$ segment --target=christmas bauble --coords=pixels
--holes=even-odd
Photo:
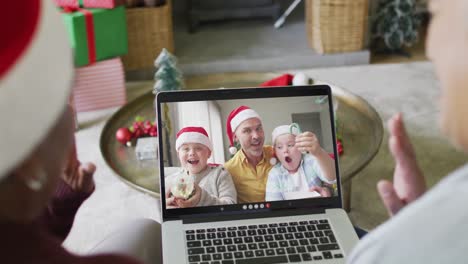
[[[119,128],[116,133],[116,137],[117,141],[118,141],[122,144],[126,145],[131,139],[132,138],[132,134],[129,129],[125,127],[126,128]]]

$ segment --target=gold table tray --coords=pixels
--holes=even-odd
[[[332,86],[333,93],[340,105],[337,110],[338,124],[337,130],[343,137],[344,154],[340,156],[340,170],[343,184],[344,204],[345,209],[350,209],[351,178],[366,166],[378,152],[383,136],[383,128],[382,121],[375,109],[362,98],[346,90]],[[115,138],[115,134],[118,128],[129,126],[134,122],[134,118],[139,115],[154,121],[155,115],[153,108],[154,96],[151,92],[147,92],[119,109],[107,122],[102,131],[100,141],[101,152],[106,162],[112,169],[124,182],[140,191],[147,193],[155,197],[159,197],[159,187],[158,166],[155,161],[137,161],[134,147],[127,147],[120,144]],[[192,77],[186,81],[187,86],[196,89],[201,89],[225,87],[253,87],[262,82],[278,76],[278,73],[226,73]],[[146,91],[151,91],[153,82],[148,82],[144,85]]]

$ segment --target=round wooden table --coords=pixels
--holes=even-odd
[[[343,139],[344,153],[339,157],[344,206],[345,210],[349,211],[351,198],[351,179],[369,163],[379,150],[383,136],[383,128],[382,121],[375,109],[362,98],[343,89],[331,85],[333,94],[338,101],[337,117],[339,121],[336,129]],[[148,91],[119,109],[107,122],[101,134],[100,143],[100,149],[105,160],[115,173],[126,183],[132,187],[159,198],[159,183],[158,166],[155,161],[138,161],[136,157],[134,147],[125,147],[115,140],[115,133],[118,128],[128,126],[134,122],[134,118],[139,115],[151,120],[155,118],[153,107],[154,96],[151,92],[154,82],[138,83],[138,89]],[[193,77],[186,80],[186,86],[195,89],[201,89],[225,87],[252,87],[257,86],[264,81],[277,77],[278,73],[225,73]]]

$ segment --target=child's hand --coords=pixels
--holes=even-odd
[[[167,190],[165,195],[166,199],[166,207],[178,207],[178,206],[175,201],[175,197],[173,196],[172,195],[170,191],[170,187],[168,192]]]
[[[194,186],[195,192],[193,196],[187,200],[181,199],[176,198],[175,201],[177,205],[181,208],[185,208],[196,207],[198,204],[201,198],[201,193],[202,191],[198,184],[194,183]]]
[[[315,191],[319,193],[322,197],[331,197],[331,194],[329,189],[327,188],[317,186],[314,186],[310,187],[309,191],[311,192]]]
[[[322,151],[322,149],[317,138],[315,134],[311,132],[305,132],[296,136],[295,143],[296,141],[296,146],[298,150],[304,153],[309,153],[315,156],[316,155]]]

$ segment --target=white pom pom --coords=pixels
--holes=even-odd
[[[277,163],[277,159],[274,157],[272,157],[269,162],[270,162],[271,165],[276,165]]]
[[[294,75],[292,82],[292,85],[297,86],[304,85],[308,85],[309,83],[309,79],[304,73],[300,72]]]
[[[237,150],[236,148],[232,146],[232,147],[229,148],[230,155],[231,154],[233,155],[236,154]]]

